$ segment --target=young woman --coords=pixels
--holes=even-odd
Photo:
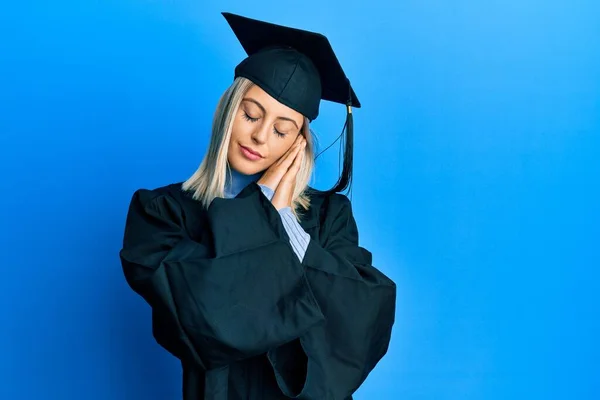
[[[352,133],[351,105],[360,105],[327,40],[321,35],[223,13],[249,55],[236,68],[234,81],[221,98],[214,117],[211,141],[199,169],[187,180],[151,190],[138,189],[132,198],[126,224],[121,260],[127,283],[152,306],[153,334],[159,344],[181,360],[183,371],[183,398],[187,400],[263,400],[292,398],[328,400],[352,399],[352,395],[387,351],[394,321],[396,284],[372,265],[372,254],[358,244],[358,232],[348,197],[337,192],[347,187],[351,177]],[[343,176],[332,190],[320,191],[307,186],[314,166],[314,145],[308,123],[316,118],[321,98],[347,104],[348,124]]]

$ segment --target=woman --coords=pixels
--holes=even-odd
[[[358,233],[348,197],[337,192],[350,182],[352,142],[351,105],[360,106],[326,39],[321,35],[223,13],[249,55],[236,67],[234,83],[223,95],[216,110],[210,146],[197,172],[188,180],[152,190],[140,189],[133,195],[127,219],[121,259],[127,283],[151,305],[153,314],[153,334],[159,344],[181,360],[183,371],[183,396],[184,400],[279,399],[352,399],[352,395],[387,351],[394,321],[396,285],[371,264],[371,252],[358,245]],[[321,98],[346,103],[349,117],[343,177],[331,191],[319,191],[307,185],[313,169],[313,142],[308,124],[317,116]]]

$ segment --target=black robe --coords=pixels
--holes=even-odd
[[[299,261],[291,246],[279,213],[253,181],[234,198],[215,198],[207,210],[177,183],[152,190],[140,189],[134,193],[129,209],[120,257],[127,283],[152,306],[152,333],[158,343],[181,361],[183,370],[183,400],[264,400],[296,398],[300,399],[343,400],[352,399],[352,395],[387,351],[395,316],[396,284],[373,266],[371,252],[358,245],[358,233],[349,198],[341,194],[327,195],[310,187],[311,206],[302,219],[301,225],[311,237],[303,261]]]

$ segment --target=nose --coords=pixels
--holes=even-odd
[[[251,135],[253,142],[258,145],[263,144],[267,141],[268,135],[269,133],[268,124],[263,123],[259,125],[258,125]]]

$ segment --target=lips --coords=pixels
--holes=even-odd
[[[262,155],[259,153],[245,146],[241,145],[239,145],[245,149],[249,152],[257,156],[262,158]]]

